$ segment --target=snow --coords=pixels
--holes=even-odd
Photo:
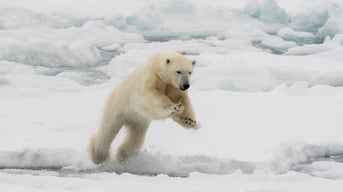
[[[78,28],[74,27],[63,29],[40,28],[36,29],[18,30],[14,31],[10,30],[1,31],[1,37],[0,42],[2,51],[0,55],[1,59],[25,64],[52,67],[87,67],[97,65],[102,61],[101,52],[101,47],[115,43],[125,43],[133,41],[138,42],[144,40],[139,34],[130,34],[121,32],[113,27],[104,25],[102,22],[91,21]]]
[[[342,111],[343,105],[343,35],[342,24],[343,5],[340,0],[253,0],[249,1],[229,0],[182,1],[130,0],[119,3],[108,0],[82,1],[2,0],[0,6],[0,191],[138,191],[291,191],[341,191],[343,175]],[[89,159],[87,149],[89,139],[97,131],[105,99],[112,89],[136,67],[157,51],[177,51],[197,61],[189,93],[201,126],[200,130],[186,130],[170,119],[152,122],[141,153],[122,164],[112,159],[101,165],[94,165]],[[126,135],[123,129],[112,145],[111,157],[115,157],[115,150]]]
[[[285,24],[289,22],[289,17],[285,9],[281,8],[274,0],[251,0],[247,5],[244,12],[250,16],[261,20],[265,22],[272,23],[281,23]]]
[[[297,46],[297,44],[295,42],[291,41],[286,41],[281,38],[277,37],[273,37],[275,38],[268,38],[264,39],[261,43],[261,48],[262,46],[266,49],[270,49],[273,50],[273,51],[276,55],[278,52],[281,53],[286,52],[284,51],[289,49],[289,48]]]

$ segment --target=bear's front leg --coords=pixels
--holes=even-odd
[[[180,114],[182,115],[177,115],[173,116],[173,119],[182,126],[186,128],[191,128],[195,129],[199,128],[199,127],[194,117],[189,116],[191,115],[184,114]]]
[[[184,109],[182,113],[173,115],[173,119],[182,126],[186,128],[192,128],[194,129],[199,128],[199,127],[195,119],[195,118],[192,106],[188,97],[189,96],[184,96],[184,97],[180,102],[183,107],[184,105]]]
[[[150,93],[146,93],[143,95],[137,95],[137,97],[136,101],[138,102],[136,106],[137,106],[137,111],[144,116],[150,119],[162,119],[170,117],[181,114],[184,110],[184,106],[180,103],[174,104],[168,97],[163,94],[161,94],[158,92],[148,92]]]

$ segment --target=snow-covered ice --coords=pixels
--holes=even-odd
[[[129,0],[122,2],[107,0],[47,1],[1,0],[0,5],[0,191],[7,191],[151,191],[244,191],[249,192],[272,191],[321,191],[340,192],[343,188],[343,144],[342,140],[343,78],[343,4],[341,0],[206,0],[202,1],[190,0]],[[105,99],[110,91],[135,68],[156,51],[176,51],[198,60],[192,81],[190,94],[201,128],[197,131],[184,129],[170,119],[152,122],[142,152],[124,164],[111,160],[102,165],[95,165],[88,159],[87,148],[89,139],[98,127]],[[124,129],[117,137],[112,146],[111,157],[115,155],[116,148],[125,135]]]

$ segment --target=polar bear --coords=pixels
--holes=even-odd
[[[136,69],[112,91],[106,103],[100,127],[96,135],[93,136],[90,143],[89,150],[92,161],[97,164],[102,163],[108,159],[111,144],[117,134],[124,125],[127,129],[127,134],[125,140],[119,147],[116,154],[116,159],[121,162],[126,162],[128,158],[138,153],[144,141],[147,130],[151,121],[170,117],[184,127],[197,129],[198,127],[187,90],[190,86],[189,78],[192,74],[196,61],[189,59],[178,53],[159,53],[152,56],[147,62]]]

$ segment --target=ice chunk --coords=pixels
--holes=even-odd
[[[329,45],[336,46],[340,47],[339,46],[343,45],[343,34],[340,34],[336,35],[332,38],[327,37],[324,42],[324,44]]]
[[[247,5],[244,10],[244,12],[252,17],[268,23],[276,23],[287,24],[289,21],[289,17],[286,11],[278,5],[276,1],[272,0],[251,0]]]
[[[294,29],[300,31],[304,31],[309,32],[316,33],[320,27],[324,26],[324,25],[329,18],[328,10],[328,6],[319,6],[317,7],[307,11],[301,12],[291,18],[290,26]]]
[[[311,33],[307,32],[294,31],[292,28],[286,27],[285,28],[281,28],[278,32],[278,36],[285,38],[312,38],[315,36]]]
[[[343,86],[343,71],[341,68],[341,62],[330,58],[325,59],[312,56],[306,56],[288,57],[263,53],[245,53],[235,52],[235,54],[224,55],[212,53],[203,53],[197,58],[199,66],[194,74],[194,87],[205,90],[221,89],[235,91],[249,91],[253,92],[271,90],[276,86],[281,84],[292,85],[297,82],[302,81],[306,83],[311,87],[315,85],[322,84],[333,86]],[[209,74],[217,74],[215,75],[207,75]]]
[[[119,43],[114,43],[111,45],[109,45],[101,48],[104,50],[109,51],[114,51],[121,47]]]
[[[343,34],[343,13],[342,15],[343,9],[340,13],[340,15],[331,16],[324,25],[324,26],[319,29],[317,36],[320,38],[325,38],[328,36],[332,37],[331,38],[338,34]]]
[[[323,43],[324,44],[308,44],[300,46],[290,48],[286,53],[288,55],[303,55],[316,54],[329,51],[329,50],[333,50],[332,53],[336,52],[341,49],[342,39],[343,39],[343,35],[337,35],[333,38],[327,37]],[[331,58],[340,58],[339,53],[337,56]]]
[[[328,158],[310,163],[311,164],[303,164],[295,165],[294,168],[297,171],[310,174],[311,175],[316,177],[320,177],[330,179],[343,179],[343,163],[341,162],[337,162],[333,161],[334,157]],[[341,159],[343,156],[341,155],[340,156]]]
[[[342,145],[334,144],[319,145],[313,144],[308,144],[301,142],[291,142],[287,143],[281,144],[277,147],[277,154],[275,158],[272,162],[272,169],[277,172],[282,173],[286,172],[290,170],[299,169],[299,165],[304,164],[308,164],[319,160],[319,161],[323,158],[328,158],[332,156],[343,155],[343,149]]]
[[[209,45],[209,42],[201,40],[188,40],[184,41],[178,40],[173,40],[166,42],[162,43],[158,42],[146,43],[129,43],[120,49],[122,52],[126,52],[133,49],[139,49],[152,51],[159,52],[175,52],[175,51],[183,54],[192,55],[197,55],[201,52],[205,50],[215,49],[213,46]]]
[[[56,29],[40,28],[28,30],[4,31],[0,31],[1,36],[0,41],[0,59],[10,61],[37,66],[58,67],[69,67],[78,68],[101,65],[104,60],[110,61],[111,55],[102,54],[101,47],[105,47],[114,43],[123,44],[134,41],[139,42],[144,41],[141,35],[121,32],[115,28],[110,26],[107,26],[100,22],[89,22],[80,28]]]
[[[281,37],[286,40],[293,41],[294,41],[299,44],[302,45],[302,44],[313,43],[314,39],[315,38],[313,34],[308,32],[295,31],[291,28],[287,27],[283,28],[281,28],[277,33],[278,36]]]
[[[261,43],[262,48],[266,49],[270,49],[273,53],[284,53],[289,48],[297,46],[297,44],[295,42],[291,41],[286,41],[281,38],[277,37],[272,37],[274,38],[268,38],[264,39]]]
[[[322,3],[309,10],[299,13],[291,18],[290,27],[296,30],[310,32],[315,34],[315,43],[322,43],[327,36],[334,37],[335,35],[343,32],[343,18],[342,11],[343,13],[343,8],[341,4],[327,3]]]
[[[0,169],[8,168],[27,169],[60,169],[66,166],[71,165],[78,162],[78,160],[85,159],[86,154],[70,149],[47,149],[41,148],[43,149],[26,149],[18,151],[0,151]],[[89,160],[87,164],[90,164]]]
[[[225,6],[220,7],[218,6],[202,5],[197,2],[197,3],[181,0],[175,1],[156,1],[153,3],[149,3],[135,12],[119,19],[113,18],[109,19],[118,24],[119,29],[130,32],[136,32],[141,34],[148,39],[154,41],[164,41],[174,39],[180,39],[201,38],[203,39],[209,36],[214,35],[232,25],[230,23],[236,20],[240,20],[242,16],[239,11]]]
[[[66,13],[56,12],[44,13],[17,6],[0,6],[0,19],[1,17],[0,25],[0,29],[10,30],[17,29],[30,29],[39,27],[60,28],[68,28],[74,26],[78,26],[76,27],[82,26],[83,23],[87,22],[87,19],[78,16],[74,16],[70,14]]]
[[[244,20],[240,20],[240,21],[223,31],[218,34],[218,38],[223,39],[227,39],[231,38],[235,39],[251,41],[261,41],[267,37],[270,36],[263,30],[265,26],[260,26],[265,24]]]
[[[308,55],[322,52],[330,50],[330,47],[326,45],[320,44],[312,44],[310,45],[306,45],[294,47],[290,48],[286,53],[286,55]]]

